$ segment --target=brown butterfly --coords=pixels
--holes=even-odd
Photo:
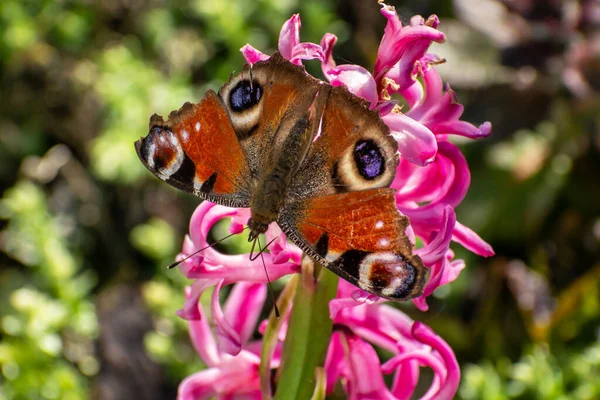
[[[171,113],[167,121],[157,115],[151,116],[149,134],[135,143],[138,155],[148,169],[170,185],[209,201],[231,207],[251,207],[249,242],[255,240],[275,220],[288,238],[306,253],[344,279],[370,293],[392,300],[406,300],[421,294],[425,273],[422,261],[414,254],[406,230],[410,221],[396,209],[394,190],[388,187],[394,178],[398,161],[397,144],[377,112],[369,109],[368,102],[352,94],[342,86],[334,87],[312,77],[301,67],[291,63],[277,53],[267,60],[245,67],[216,93],[210,89],[198,104],[185,103],[180,110]]]

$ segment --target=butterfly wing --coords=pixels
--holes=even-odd
[[[319,81],[308,75],[303,68],[287,61],[278,52],[267,60],[245,67],[242,72],[230,78],[229,82],[221,87],[218,94],[209,90],[198,104],[186,103],[180,110],[172,112],[166,122],[158,115],[151,117],[149,134],[136,143],[137,152],[144,165],[159,178],[179,189],[216,203],[234,207],[249,207],[257,182],[275,162],[296,122],[306,114],[320,85]]]
[[[252,175],[263,180],[265,172],[272,169],[286,149],[286,142],[294,130],[296,124],[304,119],[322,83],[307,74],[303,67],[289,63],[277,51],[267,60],[259,62],[251,66],[246,65],[238,76],[233,76],[219,91],[219,95],[228,113],[240,143],[246,155]]]
[[[369,108],[369,103],[351,93],[342,86],[332,87],[322,112],[320,130],[289,188],[285,204],[277,221],[289,238],[306,252],[347,281],[375,295],[394,300],[405,300],[421,294],[425,274],[425,270],[419,257],[412,254],[412,245],[406,233],[409,220],[397,210],[393,190],[387,188],[394,178],[398,162],[397,143],[391,136],[388,128],[381,119],[378,112]]]
[[[377,111],[369,109],[369,102],[352,94],[344,86],[331,87],[321,118],[321,128],[306,157],[289,187],[290,201],[337,193],[369,189],[389,186],[394,178],[398,161],[397,142],[390,136],[389,129],[381,119]]]
[[[178,189],[194,194],[199,197],[220,204],[235,207],[248,207],[251,198],[252,184],[247,161],[243,150],[239,143],[226,111],[216,93],[209,90],[198,104],[186,103],[180,110],[172,112],[166,122],[158,114],[151,117],[149,134],[135,143],[138,155],[145,166],[158,177]]]
[[[298,202],[284,209],[280,216],[278,223],[290,239],[306,253],[347,281],[375,295],[393,300],[405,300],[421,295],[425,274],[425,270],[419,257],[412,254],[412,245],[405,232],[409,222],[395,207],[394,189],[383,188],[379,189],[350,192],[318,197]]]

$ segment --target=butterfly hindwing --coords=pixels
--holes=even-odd
[[[180,110],[172,112],[166,122],[160,116],[154,115],[150,121],[150,130],[148,135],[136,142],[136,149],[140,158],[146,167],[158,177],[177,188],[207,200],[224,205],[235,207],[249,207],[252,185],[248,164],[243,150],[239,143],[226,111],[215,92],[209,90],[198,104],[186,103]]]
[[[406,233],[409,220],[396,209],[393,189],[379,189],[349,192],[313,198],[294,203],[281,212],[278,222],[288,237],[308,254],[349,282],[375,295],[394,300],[405,300],[420,295],[424,281],[425,270],[419,257],[412,254],[412,245]]]

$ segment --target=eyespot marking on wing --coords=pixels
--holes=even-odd
[[[248,80],[240,80],[233,89],[230,90],[229,95],[229,106],[233,112],[243,112],[257,105],[262,97],[262,86],[255,80],[252,81]]]
[[[382,175],[385,170],[385,159],[379,147],[374,140],[360,140],[356,142],[353,153],[355,162],[359,172],[362,177],[368,180],[373,180]]]

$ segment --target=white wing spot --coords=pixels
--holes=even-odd
[[[381,248],[385,248],[389,246],[390,244],[390,242],[388,238],[380,238],[378,242],[378,246]]]
[[[181,134],[184,141],[187,142],[189,139],[189,133],[186,131],[188,130],[182,129]]]
[[[200,122],[196,122],[195,125],[195,129],[198,133],[200,131],[201,127],[201,126]]]
[[[376,222],[375,227],[375,228],[380,229],[384,227],[384,222],[380,220]]]

